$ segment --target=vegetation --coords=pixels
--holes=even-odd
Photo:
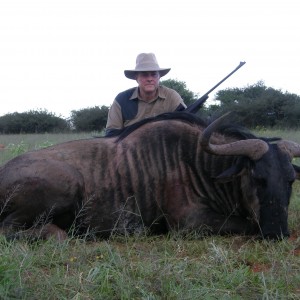
[[[30,150],[35,150],[63,142],[73,140],[92,137],[95,134],[91,133],[63,133],[55,134],[47,133],[45,134],[20,134],[4,135],[0,135],[0,165],[12,158],[16,156],[26,152]]]
[[[89,241],[74,238],[60,244],[51,241],[31,243],[24,241],[11,241],[1,240],[0,293],[3,299],[219,299],[299,299],[300,294],[299,285],[300,277],[299,242],[292,239],[276,243],[251,239],[244,237],[214,237],[200,238],[169,235],[152,237],[114,237],[106,241]]]
[[[242,124],[250,128],[260,127],[271,128],[299,128],[300,124],[300,96],[286,92],[284,93],[280,90],[268,87],[267,88],[261,80],[257,83],[243,88],[235,88],[220,90],[215,97],[218,103],[207,108],[207,112],[211,115],[215,113],[219,115],[229,111],[234,111]]]
[[[161,81],[161,85],[163,85],[172,89],[176,90],[181,96],[187,106],[191,104],[197,100],[198,97],[199,96],[188,89],[185,82],[172,79],[167,79],[169,80],[165,80]]]
[[[97,107],[81,109],[81,110],[76,111],[74,109],[71,113],[70,121],[74,129],[78,132],[89,131],[87,132],[94,131],[101,131],[105,128],[107,121],[107,116],[109,108],[106,106],[101,106],[103,107],[95,106]]]
[[[11,114],[7,114],[1,117],[0,118],[0,132],[3,134],[8,134],[31,133],[58,132],[62,132],[69,131],[70,127],[67,121],[59,117],[55,116],[56,115],[45,110],[40,110],[38,111],[32,111],[21,113],[16,112]]]
[[[300,279],[300,183],[295,183],[290,207],[289,220],[291,235],[289,239],[280,242],[262,241],[243,236],[221,236],[202,237],[192,233],[188,236],[183,236],[179,233],[174,233],[164,236],[112,236],[109,240],[91,239],[87,236],[79,238],[70,234],[70,238],[61,244],[52,240],[32,242],[25,240],[7,240],[0,235],[0,299],[162,299],[300,299],[299,283]],[[10,158],[32,149],[36,149],[60,142],[90,136],[85,134],[37,134],[35,135],[8,135],[0,136],[1,143],[10,146],[0,150],[1,164]],[[300,142],[300,132],[260,130],[256,132],[261,135],[289,137],[292,132],[293,140]]]

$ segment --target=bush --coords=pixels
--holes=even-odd
[[[38,111],[30,111],[22,113],[16,113],[7,114],[1,117],[0,118],[0,132],[3,134],[9,134],[32,133],[47,133],[63,132],[71,130],[70,129],[68,122],[52,113],[50,113],[46,110],[40,110]]]
[[[230,111],[235,111],[240,121],[246,126],[252,128],[259,126],[271,128],[273,127],[290,128],[297,128],[300,124],[300,96],[279,90],[270,87],[266,87],[262,81],[259,82],[241,89],[237,88],[232,88],[219,91],[216,95],[216,99],[220,103],[217,107],[215,104],[212,112],[220,114]]]
[[[89,131],[87,132],[96,131],[101,131],[105,128],[107,121],[107,116],[109,108],[106,106],[102,106],[101,108],[98,106],[96,106],[92,108],[87,108],[76,111],[74,109],[71,113],[71,116],[70,121],[72,125],[75,130],[80,132]]]

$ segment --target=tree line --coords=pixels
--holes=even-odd
[[[252,128],[260,127],[269,128],[291,128],[295,129],[300,127],[300,96],[265,86],[263,80],[256,83],[242,88],[230,88],[218,91],[212,104],[206,105],[199,110],[198,115],[204,118],[214,118],[229,111],[234,111],[239,121],[245,126]],[[69,132],[73,131],[80,132],[101,132],[106,125],[109,106],[96,106],[72,111],[69,119],[65,119],[45,110],[31,111],[20,113],[11,113],[0,117],[0,134],[6,134],[33,133],[44,133]],[[174,89],[180,94],[187,105],[189,105],[196,101],[199,96],[188,89],[185,82],[171,79],[161,81],[161,84]]]
[[[216,103],[207,107],[207,113],[211,115],[216,114],[220,115],[233,110],[243,125],[250,128],[260,127],[286,129],[291,128],[295,129],[300,127],[300,96],[289,92],[283,92],[280,90],[265,86],[264,81],[260,81],[255,84],[242,88],[232,88],[218,91],[216,94]]]

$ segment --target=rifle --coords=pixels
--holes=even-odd
[[[230,73],[223,79],[212,88],[205,94],[184,110],[182,111],[193,113],[193,114],[197,113],[200,108],[202,107],[205,102],[209,97],[208,95],[222,83],[234,73],[246,63],[247,62],[240,62],[240,64]]]

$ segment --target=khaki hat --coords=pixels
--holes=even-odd
[[[124,73],[127,78],[136,80],[135,79],[138,72],[151,71],[158,71],[160,75],[160,77],[164,76],[172,69],[168,68],[160,68],[158,64],[157,60],[154,54],[152,53],[142,53],[137,56],[136,61],[136,66],[134,70],[124,70]]]

